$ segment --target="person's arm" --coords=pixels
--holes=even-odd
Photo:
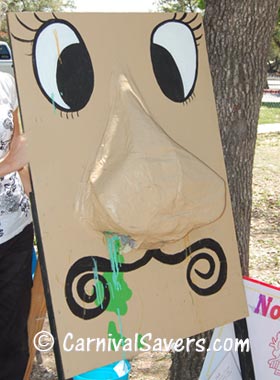
[[[22,184],[25,192],[29,197],[29,195],[32,191],[32,189],[30,177],[28,166],[26,164],[19,172],[19,174],[21,178]]]
[[[0,159],[0,177],[1,177],[14,171],[20,171],[28,162],[27,158],[26,147],[26,140],[24,136],[20,134],[18,115],[17,109],[13,112],[14,124],[14,130],[12,140],[10,144],[10,149],[4,158]]]
[[[18,114],[18,110],[14,110],[16,111],[13,113],[14,125],[14,138],[18,139],[19,138],[20,139],[21,149],[23,149],[23,157],[20,157],[23,159],[23,163],[25,160],[26,162],[25,166],[18,170],[21,178],[22,184],[27,195],[32,191],[31,183],[28,166],[27,164],[26,147],[26,143],[25,138],[20,132]]]

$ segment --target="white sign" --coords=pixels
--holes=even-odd
[[[214,371],[209,378],[209,380],[231,380],[233,379],[238,380],[242,380],[242,379],[239,367],[237,362],[236,361],[232,352],[228,352],[225,356],[222,361]]]
[[[249,278],[245,278],[244,283],[249,311],[249,315],[247,322],[250,344],[253,361],[256,380],[262,380],[266,379],[273,380],[280,380],[280,288],[275,287]],[[225,343],[230,339],[236,342],[235,334],[233,324],[229,324],[215,329],[211,341],[205,361],[200,375],[199,380],[241,380],[238,352],[234,351],[235,344],[233,344],[233,349],[228,351]],[[222,348],[217,352],[217,347]]]

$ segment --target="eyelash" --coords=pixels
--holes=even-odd
[[[40,19],[38,15],[35,13],[33,13],[34,17],[43,25],[37,29],[32,28],[27,25],[16,15],[15,16],[19,23],[26,29],[32,32],[35,32],[35,35],[41,27],[47,23],[48,23],[53,20],[58,20],[58,19],[53,12],[52,14],[53,18],[52,19],[44,20]],[[21,42],[28,43],[32,43],[34,42],[34,38],[31,40],[29,40],[23,39],[12,34],[12,37],[17,40]]]
[[[194,33],[200,29],[201,29],[202,23],[201,23],[194,27],[191,26],[192,23],[197,19],[198,15],[197,13],[192,19],[184,21],[188,16],[189,14],[186,12],[184,12],[182,16],[178,19],[176,19],[177,15],[177,12],[175,12],[173,17],[172,20],[182,23],[188,26],[191,30],[194,36],[195,41],[197,48],[199,45],[198,41],[202,38],[203,34],[201,34],[197,37]],[[186,100],[182,103],[183,105],[184,106],[191,102],[196,96],[194,91],[193,94]]]
[[[12,37],[17,40],[24,43],[32,43],[32,53],[27,55],[33,57],[33,69],[36,70],[35,77],[38,72],[37,69],[37,62],[36,58],[34,64],[34,48],[36,52],[37,41],[40,35],[41,31],[48,28],[48,27],[52,28],[52,24],[59,23],[59,24],[64,23],[67,25],[79,35],[78,31],[70,24],[66,21],[57,18],[53,12],[52,17],[47,20],[43,20],[35,13],[33,13],[34,18],[42,24],[37,28],[32,28],[24,23],[16,14],[15,16],[20,25],[26,29],[34,34],[34,38],[29,40],[17,36],[12,33]],[[202,27],[202,22],[194,26],[190,25],[197,20],[198,14],[194,16],[187,20],[189,14],[185,12],[178,19],[176,12],[173,17],[169,22],[177,23],[185,25],[188,28],[192,35],[193,41],[197,48],[199,46],[198,41],[202,38],[202,34],[196,37],[196,32]],[[40,85],[38,81],[38,77],[36,77],[39,86],[44,95],[48,98],[49,102],[53,105],[54,109],[60,109],[60,116],[63,117],[63,112],[67,113],[66,114],[66,118],[69,119],[68,114],[72,113],[71,114],[72,118],[74,118],[73,111],[77,113],[75,114],[79,117],[78,111],[85,106],[88,100],[83,104],[81,108],[77,107],[73,107],[72,109],[62,105],[57,99],[54,101],[50,93],[46,94]],[[195,96],[195,92],[185,100],[180,102],[185,105],[192,101]],[[36,69],[34,69],[35,64]]]
[[[34,60],[34,43],[36,43],[36,40],[39,36],[42,30],[46,29],[50,25],[54,23],[59,22],[66,23],[66,21],[58,19],[54,13],[52,13],[52,18],[47,19],[49,20],[44,20],[39,17],[36,13],[33,13],[33,15],[37,21],[38,21],[42,24],[37,28],[32,28],[26,24],[16,15],[15,16],[20,25],[26,29],[27,30],[33,33],[34,35],[33,39],[25,39],[17,36],[13,34],[12,35],[13,38],[20,42],[27,43],[31,43],[32,45],[32,52],[26,55],[33,57]],[[74,119],[74,115],[75,116],[79,117],[79,111],[78,109],[74,110],[69,109],[69,111],[65,109],[61,109],[58,105],[58,104],[53,101],[53,99],[48,96],[48,100],[53,106],[55,110],[60,109],[60,117],[63,117],[64,112],[65,113],[67,119],[71,118]],[[34,61],[33,63],[33,69],[34,67]],[[37,81],[38,83],[38,79],[36,77]],[[39,84],[40,89],[41,88],[42,91],[42,89]]]
[[[197,18],[198,16],[198,14],[197,14],[190,20],[183,22],[183,20],[184,20],[188,17],[188,13],[185,12],[181,17],[182,18],[176,19],[177,15],[177,13],[175,13],[173,18],[171,18],[175,21],[180,22],[188,26],[192,31],[195,37],[196,42],[197,41],[202,38],[202,34],[197,37],[195,35],[195,31],[199,30],[201,28],[202,24],[203,23],[198,24],[197,26],[193,27],[189,24],[193,23]],[[199,46],[199,44],[196,45]]]

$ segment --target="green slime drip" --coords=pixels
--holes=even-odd
[[[110,292],[110,300],[106,311],[110,311],[120,315],[125,315],[128,309],[127,302],[132,296],[132,291],[128,286],[124,279],[124,274],[119,271],[119,264],[124,263],[124,258],[120,251],[121,249],[121,244],[119,236],[106,233],[106,240],[108,248],[111,264],[112,272],[105,272],[102,276],[106,279]],[[100,305],[100,303],[97,304]]]
[[[96,301],[97,305],[101,305],[101,309],[103,309],[104,290],[102,282],[98,279],[98,269],[96,260],[93,258],[92,257],[93,263],[93,270],[95,287],[96,297]],[[94,289],[93,287],[93,291],[94,293]]]
[[[108,325],[108,330],[107,332],[109,337],[113,340],[114,340],[114,345],[111,341],[110,349],[111,347],[111,351],[115,351],[115,347],[120,347],[124,346],[125,343],[127,338],[126,338],[121,334],[123,333],[119,333],[117,329],[116,324],[114,321],[110,321]],[[141,343],[142,334],[138,334],[137,348],[140,349],[144,346]],[[122,342],[119,344],[120,340]]]
[[[124,263],[124,258],[121,252],[122,245],[121,242],[121,237],[115,234],[106,231],[105,236],[110,259],[112,272],[106,272],[102,274],[105,279],[110,292],[110,300],[106,310],[115,313],[118,318],[119,333],[115,321],[110,321],[108,325],[108,334],[114,341],[116,346],[121,341],[119,346],[123,346],[126,339],[123,335],[121,316],[125,315],[128,309],[127,302],[132,296],[132,292],[125,281],[123,272],[119,272],[119,264]],[[104,294],[103,286],[98,279],[98,271],[97,264],[94,259],[93,267],[96,291],[97,296],[95,301],[97,305],[102,307],[102,301]],[[143,346],[140,344],[141,335],[138,335],[138,340],[137,345],[139,349]],[[114,346],[111,342],[111,350],[115,350]]]

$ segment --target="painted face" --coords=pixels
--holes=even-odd
[[[225,304],[225,293],[243,300],[241,280],[224,165],[200,17],[196,15],[136,14],[76,14],[52,15],[22,14],[9,17],[23,119],[30,147],[30,158],[36,201],[43,241],[58,335],[61,340],[68,330],[86,336],[89,326],[103,337],[120,335],[132,337],[137,332],[144,333],[152,331],[154,336],[179,337],[193,334],[242,316],[246,303],[227,304],[227,318],[217,312],[219,303]],[[75,356],[68,351],[60,353],[68,376],[92,368],[87,363],[87,354],[78,362],[68,359]],[[116,352],[96,355],[96,366],[115,358]],[[31,43],[32,60],[27,55]]]
[[[90,157],[90,164],[83,187],[77,197],[77,211],[80,218],[100,233],[109,232],[125,236],[133,242],[133,247],[158,248],[185,238],[191,230],[209,224],[220,217],[225,207],[225,182],[219,174],[168,135],[144,104],[144,95],[137,86],[137,78],[119,65],[118,71],[114,72],[116,68],[112,67],[111,87],[108,92],[111,102],[106,123],[100,127],[104,134],[94,158]],[[36,32],[32,50],[34,74],[41,92],[55,108],[67,114],[81,111],[86,106],[95,90],[94,64],[91,60],[88,50],[78,30],[69,22],[55,17],[44,22],[35,15],[38,21],[42,24]],[[159,86],[159,95],[165,97],[176,106],[186,103],[194,95],[198,69],[198,57],[197,42],[201,37],[201,26],[194,17],[185,15],[180,18],[175,18],[161,22],[151,31],[150,42],[150,65],[154,75],[149,79]]]

